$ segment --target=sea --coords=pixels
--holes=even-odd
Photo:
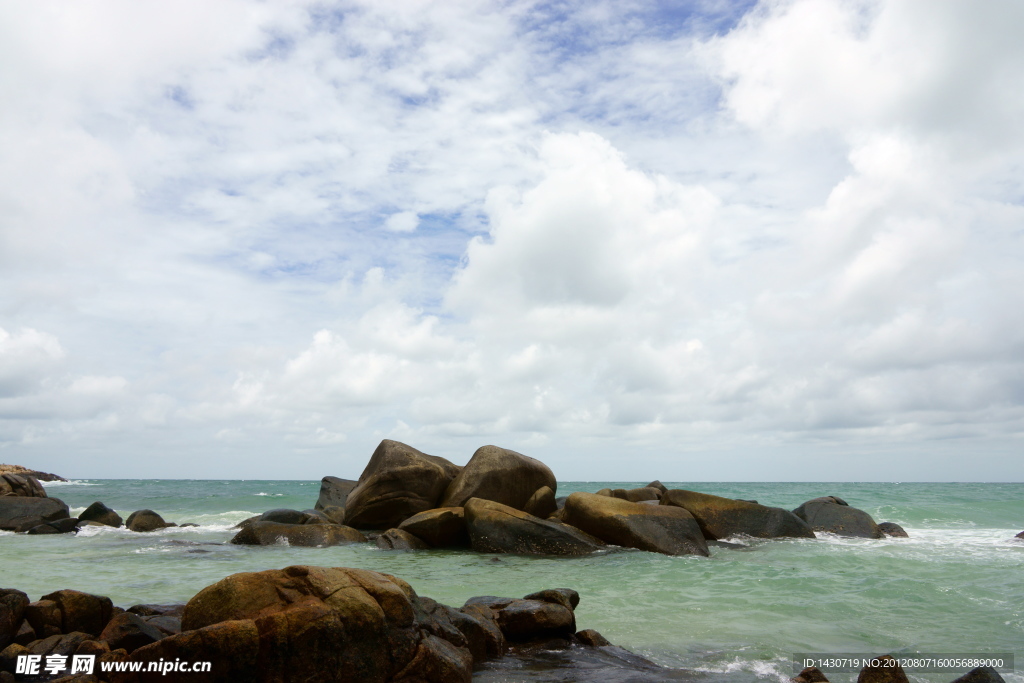
[[[66,501],[74,516],[96,500],[104,502],[125,517],[136,509],[154,509],[168,521],[200,525],[138,534],[123,529],[88,527],[76,535],[29,535],[0,532],[0,586],[25,590],[33,600],[57,589],[70,588],[111,597],[116,605],[188,600],[201,589],[230,574],[302,564],[364,568],[393,574],[407,580],[418,593],[457,607],[474,595],[520,596],[545,588],[570,587],[580,592],[577,627],[596,629],[612,642],[665,666],[691,670],[702,680],[736,683],[787,681],[800,667],[798,654],[841,655],[1015,656],[1016,669],[1000,673],[1007,682],[1024,683],[1024,541],[1012,539],[1024,528],[1024,483],[746,483],[664,482],[670,488],[683,488],[792,509],[812,498],[832,494],[882,520],[902,524],[911,538],[855,539],[823,535],[816,539],[738,540],[744,548],[712,547],[710,557],[676,557],[619,548],[574,558],[482,554],[470,551],[380,551],[372,543],[323,548],[234,546],[229,543],[239,521],[273,508],[309,509],[318,498],[319,481],[195,480],[77,480],[44,484],[49,495]],[[641,486],[647,482],[559,482],[557,494]],[[912,682],[948,683],[965,671],[911,672]],[[825,671],[832,682],[856,681],[856,673]],[[530,681],[530,671],[507,675],[509,681]]]

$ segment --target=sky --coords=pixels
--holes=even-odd
[[[82,478],[315,479],[328,475],[356,478],[380,440],[388,437],[464,465],[477,447],[494,443],[543,460],[564,481],[1024,481],[1024,40],[1024,2],[943,0],[401,1],[338,2],[0,0],[0,461]]]

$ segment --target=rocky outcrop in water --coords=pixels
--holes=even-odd
[[[0,477],[0,497],[12,496],[13,497],[36,497],[43,498],[47,497],[46,491],[35,477],[25,474],[3,473]]]
[[[519,598],[481,597],[469,599],[460,609],[418,595],[406,582],[393,576],[360,569],[294,566],[279,570],[234,574],[200,591],[184,606],[137,605],[125,611],[112,607],[108,598],[71,591],[58,591],[33,604],[19,591],[0,589],[0,671],[12,672],[19,654],[96,654],[101,661],[212,661],[211,675],[144,673],[96,673],[112,683],[141,683],[147,681],[279,681],[468,683],[476,669],[510,655],[517,666],[552,649],[616,661],[620,674],[669,671],[613,645],[592,629],[577,633],[575,611],[580,599],[575,590],[561,588],[544,590]],[[44,604],[49,610],[43,633],[32,627],[32,640],[17,644],[10,639],[26,621],[30,606]],[[158,626],[158,619],[170,620],[171,628],[164,630]]]
[[[50,482],[51,481],[68,481],[64,478],[54,474],[39,471],[18,465],[0,464],[0,474],[13,474],[32,477],[40,481]]]

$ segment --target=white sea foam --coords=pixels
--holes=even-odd
[[[283,497],[287,494],[279,493],[257,492],[259,493],[253,494],[257,496],[272,497]]]
[[[40,482],[44,489],[53,487],[68,486],[99,486],[102,484],[91,482],[87,480],[70,480],[66,481],[60,481]]]

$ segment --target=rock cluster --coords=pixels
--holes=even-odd
[[[575,612],[580,596],[572,589],[548,589],[518,599],[487,596],[470,599],[459,609],[419,596],[406,582],[393,576],[360,569],[293,566],[280,570],[234,574],[200,591],[185,605],[136,605],[125,611],[113,606],[108,598],[67,590],[54,592],[33,603],[19,590],[0,590],[0,671],[12,672],[19,654],[96,654],[101,662],[206,661],[213,663],[208,675],[145,673],[94,673],[110,683],[139,683],[150,680],[261,681],[301,680],[379,682],[469,682],[474,669],[509,652],[531,647],[592,648],[618,650],[594,630],[577,632]],[[645,667],[655,665],[636,657]]]
[[[159,514],[151,510],[139,510],[134,512],[125,520],[115,511],[99,501],[94,502],[77,517],[71,517],[68,506],[60,499],[48,497],[39,482],[30,476],[4,474],[0,480],[6,482],[26,480],[19,490],[26,491],[40,490],[42,495],[14,494],[0,495],[0,530],[23,532],[33,535],[75,533],[85,526],[97,526],[124,527],[137,532],[148,532],[179,525],[164,520]]]
[[[383,550],[419,550],[431,548],[471,548],[480,552],[580,556],[613,546],[674,555],[709,556],[708,543],[724,547],[743,547],[721,541],[729,537],[776,538],[815,538],[815,531],[847,536],[907,536],[900,526],[892,523],[876,524],[869,515],[833,495],[808,501],[793,511],[681,489],[670,490],[658,480],[635,489],[603,489],[596,494],[578,493],[556,499],[557,482],[551,470],[541,462],[517,452],[491,445],[479,448],[464,468],[394,440],[382,440],[358,480],[324,477],[315,507],[309,510],[272,510],[242,522],[231,543],[249,545],[279,544],[325,546],[373,540]]]
[[[67,479],[55,474],[38,471],[18,465],[0,464],[0,474],[13,474],[26,476],[30,476],[39,481],[67,481]]]

